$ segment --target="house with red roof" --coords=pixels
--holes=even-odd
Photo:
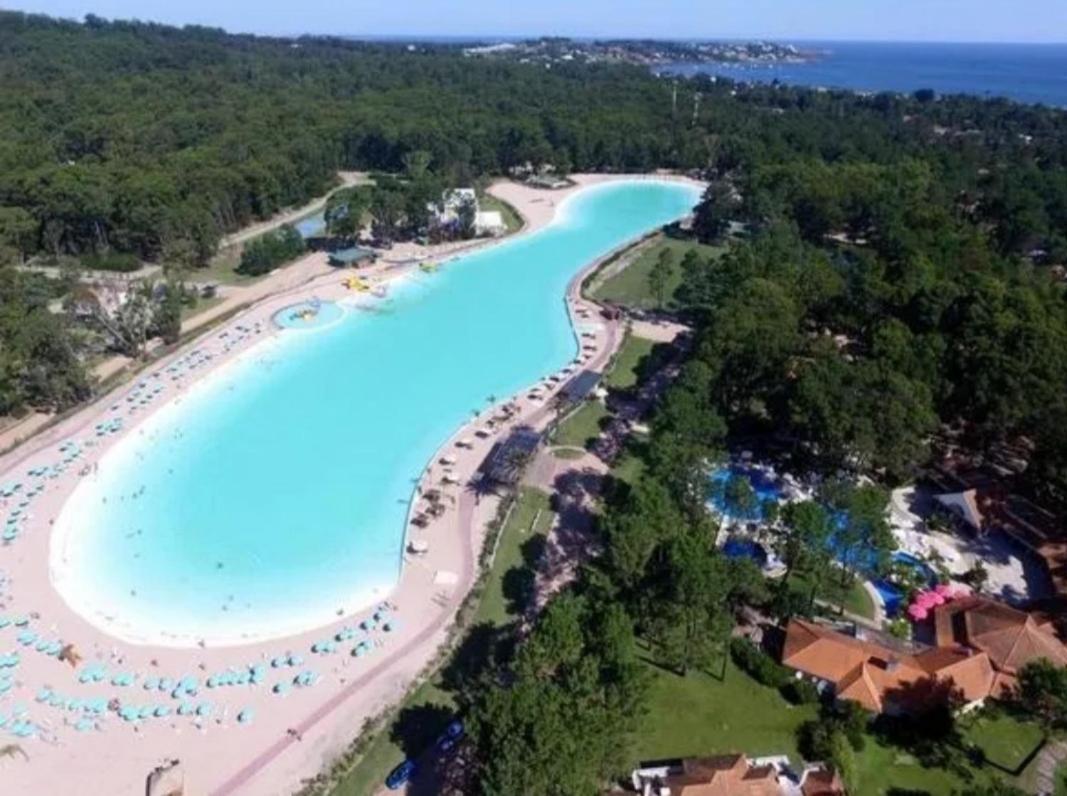
[[[914,714],[944,703],[964,710],[982,704],[987,697],[1003,698],[1011,694],[1019,670],[1028,663],[1043,658],[1067,667],[1067,650],[1048,618],[981,597],[973,596],[938,605],[933,612],[934,644],[916,651],[901,652],[884,643],[851,636],[815,622],[794,618],[787,627],[781,658],[782,664],[831,691],[836,698],[854,701],[875,713]]]

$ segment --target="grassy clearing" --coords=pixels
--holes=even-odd
[[[609,413],[604,404],[598,400],[593,400],[585,403],[560,424],[553,437],[552,443],[559,446],[585,447],[590,440],[596,438],[600,433],[600,423]]]
[[[511,234],[521,229],[523,225],[522,219],[514,208],[509,204],[489,194],[482,194],[479,198],[479,203],[481,210],[488,211],[500,211],[507,229],[507,234]]]
[[[796,746],[796,729],[805,721],[817,717],[817,707],[809,705],[793,706],[783,699],[777,690],[763,686],[735,667],[732,662],[728,662],[723,680],[703,673],[690,673],[685,678],[649,665],[652,682],[648,709],[631,744],[631,761],[683,756],[744,752],[751,756],[785,754],[797,762],[801,759]],[[924,767],[908,753],[880,742],[875,736],[868,736],[863,750],[856,754],[858,785],[855,796],[873,796],[897,793],[948,794],[969,792],[973,786],[999,777],[1015,784],[1017,780],[991,765],[975,770],[975,781],[968,783],[949,771]],[[964,729],[964,742],[978,744],[990,760],[1013,771],[1027,760],[1041,742],[1041,729],[1002,713],[978,717]],[[1067,796],[1067,777],[1061,776],[1063,795]]]
[[[604,380],[606,387],[623,390],[631,388],[638,383],[643,360],[650,355],[656,343],[652,341],[628,333],[617,354],[613,367]]]
[[[711,755],[742,751],[750,755],[788,754],[799,760],[796,750],[796,731],[800,724],[816,715],[815,706],[790,706],[775,689],[760,685],[728,660],[724,678],[720,680],[704,673],[692,672],[682,677],[649,664],[648,670],[652,679],[648,710],[632,743],[631,753],[633,762],[660,758],[696,755]]]
[[[983,713],[976,716],[973,720],[965,719],[964,740],[983,749],[989,763],[1005,772],[1014,772],[1020,770],[1044,741],[1044,733],[1036,723],[1022,721],[1006,712],[996,711],[988,714]]]
[[[240,286],[253,284],[267,275],[250,276],[239,273],[235,270],[240,262],[242,247],[237,245],[221,249],[211,260],[207,267],[192,269],[188,274],[189,279],[198,282],[214,282],[221,285]]]
[[[818,598],[838,606],[849,612],[872,620],[875,615],[875,606],[870,594],[859,580],[855,580],[845,589],[837,586],[838,579],[820,578],[821,591]],[[790,590],[799,593],[806,598],[810,596],[812,588],[812,575],[808,573],[795,572],[790,575],[789,582]]]
[[[719,256],[724,249],[687,240],[679,240],[661,236],[657,241],[643,249],[637,257],[621,271],[599,284],[592,292],[594,299],[642,309],[655,309],[658,302],[649,285],[649,274],[657,264],[661,252],[668,249],[674,255],[673,263],[665,289],[668,310],[673,303],[673,298],[682,281],[681,261],[688,251],[694,250],[702,257]]]
[[[517,618],[518,613],[511,594],[521,573],[528,563],[527,558],[535,553],[538,539],[542,539],[551,526],[553,515],[549,506],[549,494],[537,489],[522,487],[517,501],[501,534],[492,568],[487,579],[474,624],[490,623],[496,626],[504,625]]]

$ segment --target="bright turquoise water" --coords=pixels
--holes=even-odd
[[[66,574],[56,585],[74,607],[88,617],[112,616],[117,634],[130,638],[170,633],[180,636],[284,635],[332,620],[340,607],[348,613],[381,598],[396,581],[400,570],[406,512],[415,481],[439,445],[493,395],[502,398],[564,366],[578,350],[563,299],[568,281],[581,267],[624,242],[686,213],[699,198],[695,188],[644,180],[589,189],[571,199],[558,221],[543,230],[459,259],[437,273],[414,277],[368,311],[349,308],[336,323],[310,330],[286,330],[259,344],[147,419],[103,458],[97,474],[83,480],[57,522],[69,524]]]

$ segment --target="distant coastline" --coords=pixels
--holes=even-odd
[[[342,38],[401,46],[462,49],[464,55],[548,66],[572,62],[623,63],[646,67],[659,76],[695,77],[701,75],[727,78],[743,83],[779,83],[816,88],[875,93],[880,92],[908,93],[927,88],[943,95],[959,94],[1067,108],[1067,43],[882,42],[878,41],[719,39],[617,39],[588,37],[352,35]]]
[[[940,94],[962,94],[1067,108],[1067,44],[1003,44],[860,42],[799,42],[797,46],[806,51],[818,51],[822,56],[799,63],[743,64],[678,62],[655,70],[658,74],[690,77],[703,74],[749,83],[778,82],[809,87],[858,91],[910,93],[920,89],[932,89]]]

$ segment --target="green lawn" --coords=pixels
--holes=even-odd
[[[1041,727],[1032,722],[1024,722],[1005,712],[998,711],[990,715],[981,714],[972,719],[963,718],[965,726],[964,737],[965,741],[975,744],[984,750],[988,761],[995,766],[1007,772],[1017,771],[1026,763],[1045,738]]]
[[[791,706],[776,690],[761,685],[729,662],[723,681],[702,673],[691,673],[684,678],[649,665],[652,681],[647,712],[631,742],[631,762],[682,756],[743,752],[751,756],[785,754],[800,763],[796,745],[796,731],[801,723],[817,716],[816,706]],[[853,796],[877,796],[905,790],[937,796],[968,792],[968,784],[949,771],[926,768],[903,750],[881,744],[876,737],[868,736],[864,749],[856,754],[858,786]],[[1041,739],[1040,729],[1003,714],[977,717],[964,731],[964,741],[981,745],[990,760],[1006,762],[1013,770],[1035,750]],[[993,767],[976,770],[975,782],[980,783],[998,777],[1015,781]]]
[[[973,785],[1000,778],[1018,786],[1020,782],[1006,772],[1015,770],[1025,763],[1041,744],[1043,735],[1039,727],[1031,723],[1020,721],[1005,713],[998,712],[991,715],[980,714],[974,717],[961,717],[960,722],[964,742],[978,745],[992,764],[975,770],[975,781],[969,784],[947,770],[925,768],[915,759],[903,751],[884,745],[869,736],[867,746],[856,756],[859,782],[858,796],[878,796],[891,793],[892,789],[911,790],[936,794],[966,793]]]
[[[650,665],[648,669],[652,677],[648,712],[639,724],[640,730],[634,735],[631,754],[633,761],[682,756],[743,752],[750,755],[788,754],[797,760],[795,730],[803,722],[816,716],[814,706],[791,706],[773,689],[759,684],[729,661],[723,681],[702,673],[691,673],[683,678]]]
[[[569,448],[556,448],[552,449],[552,454],[555,458],[563,460],[574,460],[579,459],[584,455],[585,455],[583,450],[571,447]]]
[[[861,581],[857,579],[842,593],[829,593],[825,585],[826,581],[822,581],[824,586],[819,597],[828,602],[836,604],[848,611],[863,617],[873,619],[875,614],[874,604],[870,594],[864,587]],[[799,592],[806,597],[810,595],[812,586],[810,573],[795,572],[790,575],[789,584],[791,590]]]
[[[506,595],[506,578],[511,570],[524,567],[523,549],[532,537],[544,537],[551,526],[553,515],[549,507],[549,494],[535,488],[523,487],[516,503],[501,534],[492,568],[489,572],[474,624],[490,623],[499,627],[517,617],[509,608],[509,601]]]
[[[240,262],[242,246],[236,245],[219,249],[206,268],[193,268],[188,273],[188,278],[193,281],[200,282],[213,282],[224,285],[234,285],[238,286],[252,284],[263,278],[267,275],[250,276],[239,273],[235,270]]]
[[[479,205],[481,210],[486,211],[500,211],[507,228],[507,234],[511,234],[521,229],[523,223],[521,218],[513,207],[509,204],[489,194],[482,194],[479,198]]]
[[[487,575],[484,591],[472,625],[487,623],[500,627],[516,618],[515,605],[508,595],[516,580],[515,573],[522,573],[524,558],[532,550],[527,544],[532,538],[543,537],[551,526],[554,516],[549,507],[549,495],[537,489],[523,487],[500,536],[493,564]],[[400,706],[395,723],[382,729],[374,738],[358,763],[332,792],[333,796],[367,796],[379,788],[390,771],[405,759],[405,752],[390,731],[396,723],[418,721],[420,716],[425,716],[425,731],[413,733],[432,738],[443,728],[444,716],[456,707],[452,694],[441,687],[440,680],[435,678],[414,691]]]
[[[607,387],[623,390],[634,386],[638,382],[641,363],[652,351],[656,343],[652,341],[628,333],[616,356],[613,367],[604,380]]]
[[[554,434],[552,441],[554,445],[564,446],[585,447],[589,440],[596,437],[600,434],[600,421],[610,414],[604,404],[598,400],[592,400],[585,403],[558,426]]]
[[[648,284],[648,275],[657,263],[660,252],[666,249],[673,253],[674,261],[665,291],[668,307],[682,281],[681,262],[687,251],[694,249],[703,257],[717,256],[723,252],[722,248],[697,243],[693,241],[672,239],[661,236],[657,241],[643,249],[636,259],[621,271],[596,286],[592,293],[594,299],[645,309],[654,309],[658,303]]]
[[[947,770],[923,767],[913,756],[899,749],[884,745],[869,735],[864,749],[856,754],[857,785],[853,796],[883,796],[898,792],[948,796],[958,791],[964,794],[968,785]]]

